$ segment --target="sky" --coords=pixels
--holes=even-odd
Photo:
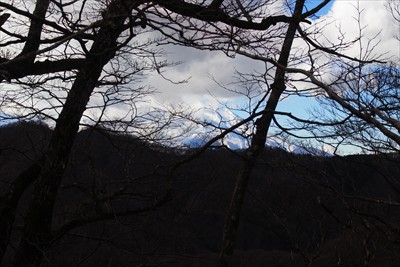
[[[147,108],[148,104],[161,107],[171,105],[179,106],[185,109],[197,110],[197,115],[212,120],[219,116],[212,110],[217,110],[221,113],[222,117],[231,118],[235,116],[232,112],[224,108],[220,103],[245,104],[244,98],[221,87],[221,83],[231,88],[241,90],[230,85],[235,75],[235,70],[242,72],[264,71],[264,64],[241,56],[231,58],[220,52],[202,51],[186,47],[169,45],[164,47],[166,51],[166,58],[171,62],[183,62],[177,66],[164,69],[162,78],[156,71],[144,78],[143,84],[149,85],[158,92],[147,99],[147,103],[137,103],[138,108]],[[386,53],[385,57],[398,61],[400,57],[400,43],[393,37],[400,36],[400,25],[393,20],[385,5],[386,0],[362,0],[358,1],[336,0],[330,3],[319,12],[318,16],[310,18],[312,25],[303,27],[323,27],[323,34],[317,37],[321,43],[337,43],[340,34],[344,34],[346,40],[352,40],[359,35],[359,26],[356,20],[357,16],[357,7],[362,11],[359,17],[361,21],[361,27],[364,27],[364,45],[369,38],[376,36],[381,40],[375,46],[376,53]],[[278,111],[290,112],[299,117],[307,118],[310,110],[317,104],[312,98],[289,97],[281,100],[278,107]],[[117,117],[124,113],[127,107],[120,106],[111,107],[110,117]],[[353,56],[359,56],[359,47],[355,46],[347,49],[346,54]],[[321,0],[307,0],[306,5],[309,10],[319,4]],[[174,84],[168,81],[164,78],[174,81],[188,80],[182,84]],[[304,48],[304,44],[298,42],[294,45],[300,50]],[[242,112],[236,115],[246,116]],[[96,102],[94,97],[91,102]],[[298,83],[298,87],[304,86]],[[266,88],[259,88],[260,91]]]
[[[165,70],[164,75],[171,79],[178,81],[190,78],[188,83],[181,86],[174,86],[164,82],[163,79],[156,74],[150,78],[154,84],[163,86],[157,86],[162,94],[161,99],[169,100],[172,98],[191,101],[192,95],[204,94],[212,88],[213,93],[218,96],[231,96],[220,90],[219,91],[215,83],[208,77],[212,76],[221,81],[230,81],[235,68],[242,70],[258,69],[262,64],[239,56],[233,59],[226,57],[222,52],[207,52],[179,46],[172,46],[167,48],[169,60],[181,61],[183,62],[180,66]],[[380,32],[381,40],[378,50],[383,52],[387,52],[389,57],[400,57],[399,42],[392,37],[399,32],[399,25],[394,24],[384,5],[385,1],[379,0],[365,0],[360,2],[360,6],[363,10],[362,22],[366,29],[366,37],[374,36]],[[358,33],[357,25],[354,19],[356,13],[355,6],[357,1],[336,0],[320,13],[321,17],[312,22],[316,24],[324,20],[327,25],[324,33],[327,39],[332,40],[336,40],[339,34],[337,26],[346,34],[346,39],[350,40],[354,38]],[[314,5],[320,1],[310,0],[311,4]],[[350,51],[351,54],[357,55],[357,51]],[[207,102],[207,99],[201,99],[201,102]]]
[[[235,69],[242,71],[263,70],[263,65],[259,62],[239,56],[232,59],[227,57],[221,52],[207,52],[176,46],[168,47],[169,57],[175,60],[184,62],[177,68],[173,68],[165,71],[164,75],[171,79],[176,81],[190,78],[188,83],[176,86],[168,83],[155,74],[149,80],[160,92],[154,97],[154,101],[160,103],[179,103],[194,108],[206,107],[212,109],[217,109],[221,107],[215,97],[219,98],[223,102],[240,102],[236,95],[223,89],[215,83],[211,77],[223,84],[228,84],[232,79]],[[359,35],[359,26],[356,20],[357,16],[357,8],[362,11],[359,17],[364,36],[363,45],[367,43],[367,39],[378,35],[379,41],[375,48],[376,53],[384,53],[385,57],[395,60],[400,58],[400,42],[393,37],[400,33],[400,26],[394,22],[385,5],[385,1],[379,0],[365,0],[357,1],[335,0],[318,13],[318,17],[311,18],[313,27],[319,27],[324,26],[322,42],[327,41],[337,43],[338,38],[342,32],[347,40],[352,40]],[[308,111],[314,107],[316,103],[314,100],[295,97],[290,97],[279,102],[278,110],[292,113],[297,116],[307,118],[309,115]],[[357,45],[345,51],[349,56],[358,56],[360,52]],[[311,8],[321,2],[312,0],[307,2],[307,7]],[[350,153],[346,148],[344,153]],[[303,44],[298,43],[299,47]]]
[[[341,1],[339,0],[335,0],[330,2],[319,11],[316,15],[318,16],[322,16],[329,12],[331,9],[334,2],[335,1]],[[319,0],[309,0],[307,1],[306,2],[306,10],[310,10],[315,7],[323,1]]]

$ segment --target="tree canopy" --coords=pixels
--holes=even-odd
[[[227,209],[219,258],[221,264],[227,264],[234,249],[246,191],[256,165],[272,133],[282,137],[320,141],[331,146],[333,153],[343,144],[351,144],[370,152],[387,153],[398,153],[400,144],[399,99],[399,67],[397,62],[376,49],[379,44],[379,36],[365,36],[365,28],[362,22],[363,11],[359,4],[355,6],[357,35],[349,39],[341,28],[335,39],[326,38],[324,29],[331,26],[327,21],[315,19],[323,8],[333,1],[325,0],[310,8],[306,0],[286,1],[248,1],[214,0],[210,1],[108,0],[101,1],[83,0],[62,1],[50,0],[26,1],[15,0],[0,3],[0,117],[4,122],[15,120],[37,120],[49,122],[52,131],[44,150],[28,166],[12,179],[1,198],[0,213],[0,255],[4,257],[14,235],[20,235],[15,249],[13,266],[42,266],[46,258],[46,251],[67,232],[92,222],[154,211],[171,200],[175,176],[180,167],[197,158],[211,146],[226,146],[227,135],[234,134],[248,140],[248,146],[241,156],[241,167],[236,174],[231,201]],[[96,206],[93,212],[65,219],[60,225],[57,221],[55,205],[66,174],[77,135],[82,126],[97,128],[107,131],[131,133],[136,138],[154,144],[175,144],[200,125],[209,133],[200,147],[170,165],[160,190],[145,201],[136,202],[124,210],[113,210],[110,200],[129,188],[115,189],[107,195],[93,189],[92,196]],[[165,68],[177,68],[179,62],[169,61],[164,48],[173,45],[185,46],[201,50],[219,51],[231,58],[243,56],[261,63],[262,71],[237,72],[235,81],[228,85],[218,83],[226,90],[243,96],[247,102],[230,107],[234,116],[226,119],[221,113],[216,112],[219,121],[202,120],[195,116],[195,109],[187,111],[185,106],[162,107],[148,98],[157,90],[146,83],[149,76],[154,74],[171,84],[185,85],[189,79],[174,80],[165,75]],[[277,108],[283,98],[295,96],[319,100],[323,109],[305,118]],[[24,213],[21,230],[15,227],[21,199],[32,186],[32,197]],[[393,16],[393,21],[399,21],[399,5],[392,1],[387,1],[387,8]]]

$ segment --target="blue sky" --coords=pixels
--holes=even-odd
[[[224,102],[238,103],[238,99],[232,94],[221,88],[208,77],[212,76],[223,84],[227,84],[234,78],[234,69],[238,69],[243,72],[250,72],[256,69],[262,73],[264,69],[264,65],[237,55],[234,59],[228,58],[222,53],[202,51],[174,46],[169,49],[171,58],[180,60],[184,63],[180,67],[165,71],[168,77],[175,80],[180,80],[191,77],[188,83],[180,86],[172,86],[166,83],[156,76],[148,80],[161,92],[154,98],[161,103],[169,101],[183,103],[191,108],[198,109],[204,107],[217,109],[222,107],[217,105],[210,93]],[[355,20],[357,16],[357,1],[333,0],[318,13],[319,17],[311,18],[314,22],[308,27],[324,27],[322,36],[334,44],[340,42],[339,36],[343,33],[348,41],[356,39],[359,33],[358,24]],[[399,33],[399,27],[394,24],[385,6],[385,1],[364,1],[360,0],[358,5],[362,11],[361,17],[366,38],[373,36],[380,32],[381,43],[376,48],[378,53],[389,51],[392,57],[400,58],[400,54],[395,55],[394,52],[400,50],[392,48],[400,47],[399,42],[392,37]],[[277,111],[290,112],[294,115],[306,119],[310,117],[309,111],[318,104],[315,99],[294,96],[283,100],[279,103]],[[355,44],[353,48],[347,50],[346,54],[353,56],[359,56],[359,46]],[[306,2],[309,10],[321,3],[322,0],[307,0]],[[301,50],[301,43],[297,43],[299,49]],[[330,11],[329,17],[323,17]],[[379,20],[379,23],[372,23]]]
[[[321,3],[323,1],[319,0],[307,0],[306,2],[306,6],[307,10],[309,10],[315,7]],[[328,13],[332,6],[335,0],[331,0],[326,6],[317,13],[318,16],[321,16],[327,13]]]
[[[212,80],[210,75],[223,84],[227,84],[233,80],[235,68],[245,72],[250,72],[256,69],[262,72],[264,65],[243,57],[229,58],[223,53],[203,51],[173,45],[165,47],[168,59],[173,62],[184,62],[179,66],[165,69],[164,76],[173,81],[179,81],[189,79],[188,83],[176,85],[167,81],[156,73],[145,77],[142,83],[154,87],[159,93],[150,97],[149,103],[155,107],[172,104],[177,104],[197,110],[205,107],[210,108],[220,108],[213,97],[219,98],[223,102],[231,101],[236,104],[238,100],[233,93],[223,89]],[[384,5],[386,1],[380,0],[360,0],[360,7],[365,11],[363,18],[366,24],[366,36],[374,36],[377,32],[382,31],[382,42],[378,51],[398,51],[397,58],[400,58],[400,44],[393,41],[393,35],[400,33],[398,27],[390,21],[390,17]],[[322,17],[331,10],[329,20],[334,23],[321,23],[325,28],[323,34],[328,41],[337,42],[339,34],[337,27],[341,27],[348,39],[356,38],[359,31],[353,28],[358,25],[354,20],[354,8],[357,2],[345,0],[333,0],[319,12],[318,16]],[[278,111],[290,112],[299,117],[308,118],[308,112],[316,103],[315,99],[310,98],[290,97],[279,103]],[[125,115],[125,107],[116,107],[109,112],[110,117],[117,117]],[[311,9],[321,3],[322,0],[306,0],[307,9]],[[310,27],[318,24],[318,18],[310,18],[314,21]],[[143,37],[148,39],[148,34]]]

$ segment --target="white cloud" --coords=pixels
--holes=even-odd
[[[231,81],[234,74],[234,69],[237,68],[248,71],[255,69],[259,69],[259,63],[251,60],[242,58],[233,59],[226,57],[224,53],[201,51],[184,47],[176,46],[166,47],[170,52],[169,57],[174,61],[184,61],[180,66],[167,69],[163,74],[170,79],[176,81],[184,80],[191,77],[188,83],[178,85],[174,85],[162,79],[159,75],[155,74],[148,78],[148,82],[161,93],[155,96],[157,101],[164,102],[194,101],[195,105],[205,102],[209,105],[209,101],[202,101],[203,97],[209,97],[207,92],[212,92],[215,96],[228,99],[236,96],[220,88],[209,76],[215,77],[218,81],[227,82]],[[399,41],[395,39],[395,35],[399,33],[399,25],[395,23],[391,15],[387,9],[384,1],[359,1],[359,9],[361,10],[360,19],[360,25],[363,29],[364,38],[362,40],[365,49],[368,40],[378,34],[376,42],[371,43],[375,46],[376,54],[388,53],[385,55],[390,58],[400,57],[400,46]],[[359,34],[359,26],[357,20],[357,1],[335,1],[330,11],[319,19],[313,22],[312,27],[322,27],[323,35],[317,39],[321,42],[327,44],[330,42],[338,44],[341,33],[344,33],[346,42],[356,39]],[[349,49],[343,52],[351,56],[358,56],[360,52],[358,44],[355,44]],[[299,42],[295,44],[301,49],[306,49],[303,43]],[[327,63],[327,57],[319,59],[321,65]],[[323,75],[329,75],[328,71]]]
[[[150,105],[155,107],[170,103],[183,105],[198,111],[204,107],[215,109],[220,107],[218,103],[209,93],[224,100],[230,99],[234,102],[236,95],[221,88],[211,79],[210,75],[223,83],[227,83],[232,80],[235,68],[245,71],[250,72],[254,69],[260,69],[260,63],[241,57],[233,59],[220,52],[210,52],[172,45],[164,48],[169,52],[168,57],[171,61],[180,61],[184,62],[176,67],[168,68],[163,73],[169,80],[178,81],[185,80],[191,77],[187,83],[176,85],[169,82],[156,73],[150,74],[143,83],[154,87],[159,93],[150,98]],[[361,25],[364,29],[364,46],[368,39],[378,35],[380,42],[376,48],[376,53],[383,53],[388,52],[387,57],[400,58],[400,43],[394,37],[400,33],[399,25],[392,17],[385,5],[385,1],[359,1],[359,7],[362,12],[360,16],[361,20]],[[356,39],[359,33],[359,26],[356,20],[357,16],[356,1],[336,0],[327,14],[315,21],[311,27],[321,27],[325,25],[323,31],[324,41],[321,36],[318,40],[326,43],[330,42],[337,43],[342,31],[345,35],[345,40],[350,41]],[[113,106],[109,111],[110,117],[126,114],[129,106]],[[276,10],[282,13],[282,3],[287,1],[280,0],[267,11]],[[356,45],[346,52],[352,56],[358,56],[360,48]],[[297,41],[296,46],[300,49],[308,49],[303,43]],[[324,58],[319,63],[324,65],[328,59]],[[138,106],[142,108],[144,104],[139,102]],[[152,37],[151,33],[142,38]],[[93,105],[97,99],[92,99]],[[323,75],[330,75],[328,71]],[[296,108],[295,104],[291,105]]]
[[[387,58],[394,57],[399,57],[400,49],[399,41],[394,37],[400,32],[400,25],[393,18],[386,5],[386,1],[337,1],[333,4],[331,9],[327,14],[316,21],[316,24],[326,22],[327,24],[323,30],[324,35],[326,39],[324,43],[332,42],[339,43],[339,39],[343,32],[346,41],[354,40],[359,37],[361,27],[363,36],[362,41],[362,48],[366,49],[369,39],[376,37],[372,44],[377,44],[376,48],[376,54],[386,54]],[[351,56],[359,56],[360,52],[359,43],[357,43],[345,53]],[[321,37],[319,41],[324,42]]]
[[[191,100],[197,102],[203,102],[210,104],[212,98],[211,95],[223,99],[238,97],[237,95],[222,88],[216,83],[219,82],[226,84],[232,81],[235,73],[235,69],[249,71],[259,68],[260,63],[243,57],[233,59],[220,52],[200,51],[192,48],[180,47],[173,47],[173,53],[169,53],[171,61],[182,61],[182,63],[176,67],[168,68],[163,72],[163,76],[175,82],[187,80],[187,83],[178,84],[174,84],[166,80],[157,73],[153,73],[147,80],[148,84],[155,88],[159,93],[154,96],[157,101],[166,102],[178,103],[184,100]]]

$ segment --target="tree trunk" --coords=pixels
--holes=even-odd
[[[134,5],[138,1],[130,1],[123,4],[124,0],[116,0],[111,2],[106,12],[108,18],[102,26],[82,68],[80,69],[57,121],[55,129],[51,138],[46,152],[44,156],[44,163],[34,189],[31,203],[25,218],[22,236],[14,261],[14,267],[40,266],[40,265],[48,247],[52,241],[51,233],[53,212],[54,205],[75,137],[78,130],[80,121],[91,94],[97,83],[103,68],[115,54],[115,50],[117,47],[117,39],[123,29],[124,22]]]
[[[222,245],[220,250],[219,259],[225,264],[225,257],[230,255],[233,253],[239,221],[245,193],[256,160],[264,148],[269,128],[281,95],[285,89],[285,70],[278,68],[276,71],[273,84],[271,86],[271,94],[268,100],[263,115],[255,121],[256,131],[253,137],[251,144],[246,153],[243,165],[237,177],[230,205],[227,213],[223,230],[223,234]],[[278,62],[282,66],[287,67],[289,57],[296,31],[300,21],[294,21],[289,24],[287,31],[281,50],[280,56]],[[305,0],[297,0],[293,16],[295,18],[301,16]]]
[[[1,198],[0,207],[0,263],[1,263],[9,243],[19,201],[25,191],[37,178],[39,174],[41,162],[39,161],[38,163],[32,164],[29,168],[18,175],[11,185],[6,195]],[[21,52],[18,57],[37,51],[40,45],[40,40],[43,27],[43,23],[42,19],[44,19],[51,0],[37,0],[33,14],[38,19],[32,19],[27,38],[27,40]],[[21,62],[17,70],[20,70],[22,65],[30,65],[34,62],[36,55],[33,54]],[[8,14],[3,14],[2,17],[3,17]],[[6,20],[9,16],[5,16]]]
[[[9,241],[11,236],[12,230],[16,216],[17,208],[21,197],[26,190],[37,178],[39,174],[40,170],[41,160],[39,162],[32,165],[20,174],[18,176],[13,182],[10,187],[6,195],[1,199],[0,206],[0,263],[1,263],[7,249]]]
[[[43,23],[42,19],[44,19],[50,4],[50,0],[37,0],[35,6],[35,10],[34,8],[33,15],[38,19],[31,19],[31,23],[28,34],[27,39],[23,48],[19,56],[22,56],[34,52],[38,50],[40,46],[40,40],[42,32],[43,27]],[[33,63],[34,59],[35,59],[36,55],[32,54],[25,62]]]

